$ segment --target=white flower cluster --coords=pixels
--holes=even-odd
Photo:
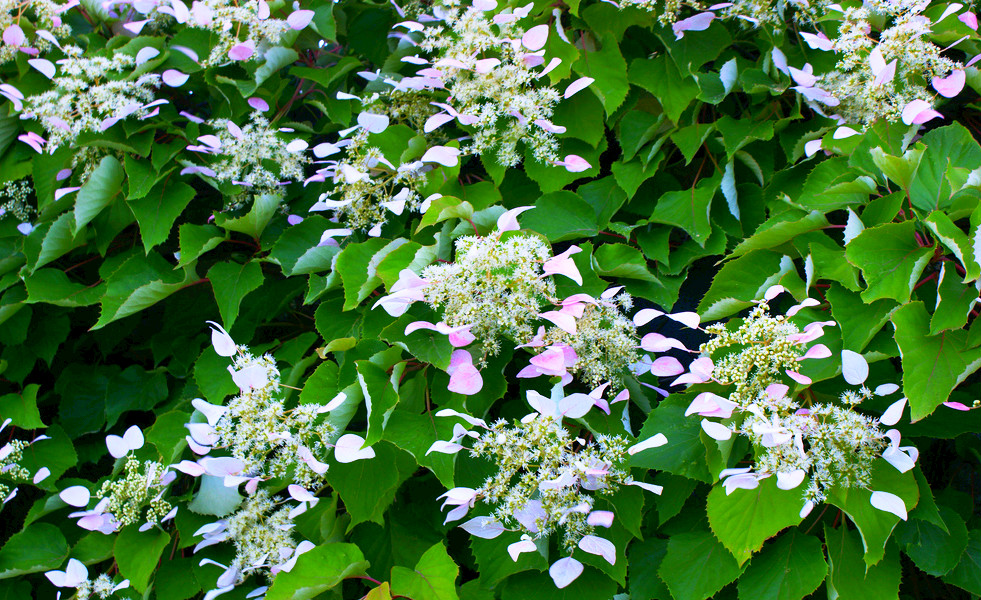
[[[66,57],[58,62],[59,68],[50,67],[51,89],[23,99],[22,119],[37,119],[47,134],[46,146],[51,153],[63,144],[73,145],[82,133],[104,131],[122,119],[132,115],[146,117],[153,114],[150,109],[164,101],[153,102],[155,88],[159,86],[161,75],[146,73],[132,79],[128,78],[136,62],[134,57],[117,52],[108,57],[83,55],[83,50],[76,46],[63,46]],[[36,148],[39,152],[43,141]]]
[[[471,334],[481,340],[484,354],[497,354],[501,337],[523,342],[532,339],[542,306],[555,297],[554,283],[543,275],[542,264],[551,257],[551,247],[541,237],[515,233],[503,238],[500,230],[483,237],[465,236],[456,240],[456,257],[453,263],[431,265],[423,271],[422,276],[428,283],[425,289],[425,301],[436,309],[443,308],[443,320],[451,327],[470,325]]]
[[[23,457],[23,451],[33,443],[22,440],[11,440],[0,447],[0,477],[17,480],[28,480],[31,476],[29,471],[18,463]],[[11,488],[0,481],[0,508],[15,497],[17,493],[17,487]],[[50,475],[50,470],[46,467],[42,467],[35,474],[32,481],[36,485]],[[0,423],[0,432],[13,421],[9,418]],[[48,436],[39,436],[34,442],[45,440]]]
[[[590,386],[598,386],[606,382],[621,384],[631,365],[639,361],[638,345],[639,341],[635,324],[625,313],[632,308],[632,297],[623,291],[610,300],[602,298],[593,302],[584,302],[580,306],[581,313],[576,320],[576,330],[574,334],[558,326],[550,326],[545,333],[543,340],[546,347],[569,346],[578,358],[568,370]]]
[[[34,212],[34,208],[30,205],[30,199],[33,194],[33,187],[28,179],[13,181],[9,181],[0,186],[0,219],[8,214],[21,221],[29,221]]]
[[[257,109],[251,113],[251,121],[240,127],[228,119],[214,119],[206,123],[216,133],[198,136],[196,144],[189,145],[186,149],[214,157],[206,166],[194,166],[185,168],[182,173],[200,173],[221,182],[229,182],[243,187],[253,194],[273,193],[282,194],[282,184],[304,179],[304,165],[310,161],[303,153],[307,146],[303,140],[287,141],[280,133],[293,131],[273,128],[266,117]],[[233,199],[229,203],[231,207],[239,206],[241,202]],[[274,165],[276,170],[269,170]]]
[[[102,508],[106,513],[111,513],[116,520],[118,528],[137,523],[155,524],[163,520],[174,508],[162,498],[163,492],[174,477],[166,477],[167,467],[155,461],[140,461],[132,456],[128,456],[124,466],[125,475],[121,478],[110,479],[104,482],[95,497],[102,501]],[[147,511],[144,517],[144,507]]]
[[[12,60],[21,52],[34,56],[47,51],[53,46],[58,46],[61,41],[69,38],[72,30],[62,19],[61,15],[78,3],[72,2],[60,4],[51,0],[0,0],[0,29],[3,33],[0,45],[0,64]],[[22,24],[31,24],[27,32],[20,26]]]
[[[956,95],[964,85],[963,65],[940,54],[945,50],[931,42],[931,19],[922,14],[929,2],[880,2],[866,2],[863,6],[844,9],[838,37],[830,41],[822,36],[815,36],[808,41],[815,49],[833,51],[839,59],[833,71],[814,75],[806,65],[803,71],[791,71],[799,89],[808,99],[819,102],[834,111],[843,122],[866,126],[878,119],[893,121],[915,122],[917,115],[933,106],[934,95],[925,86],[931,81],[936,91],[947,98]]]
[[[530,148],[537,161],[556,162],[558,146],[553,134],[563,132],[564,128],[553,125],[550,120],[560,96],[559,92],[539,79],[549,69],[537,70],[544,62],[543,53],[549,26],[542,25],[527,31],[517,23],[528,14],[533,5],[495,12],[496,2],[478,1],[469,7],[459,7],[457,3],[447,2],[435,10],[436,21],[424,29],[420,48],[434,56],[433,73],[450,95],[436,121],[446,122],[455,118],[463,125],[473,128],[473,137],[464,152],[475,154],[492,152],[501,165],[512,167],[522,161],[517,145],[522,142]]]
[[[451,440],[434,442],[428,452],[455,453],[467,448],[460,442],[473,437],[470,455],[492,461],[498,470],[477,488],[456,487],[440,496],[444,500],[443,507],[452,506],[444,522],[461,520],[479,502],[490,507],[491,515],[473,517],[459,526],[474,536],[491,540],[505,531],[521,532],[521,540],[509,545],[507,551],[515,562],[521,553],[538,551],[537,541],[545,542],[552,533],[561,533],[561,547],[568,556],[555,562],[549,571],[558,588],[565,587],[583,571],[582,563],[570,556],[577,550],[601,556],[611,564],[616,562],[616,549],[611,541],[595,535],[595,527],[611,527],[614,516],[612,512],[594,509],[596,496],[613,494],[623,485],[637,486],[657,494],[663,492],[661,487],[633,480],[627,465],[628,455],[668,443],[662,433],[629,447],[627,439],[617,436],[595,435],[564,420],[583,418],[598,401],[593,396],[582,394],[564,395],[561,385],[553,387],[551,399],[529,390],[527,399],[534,411],[511,425],[502,419],[490,425],[484,421],[450,409],[440,410],[436,416],[460,418],[483,432],[469,431],[457,422]],[[582,438],[569,431],[581,431]]]
[[[748,437],[756,450],[753,467],[722,470],[721,477],[728,494],[737,488],[752,489],[763,479],[775,474],[779,489],[795,489],[809,477],[804,493],[803,516],[826,497],[828,488],[869,487],[873,462],[880,456],[904,472],[912,468],[917,455],[915,448],[898,446],[900,438],[898,430],[882,431],[878,425],[894,425],[900,418],[907,399],[899,399],[879,419],[857,413],[853,408],[864,399],[896,393],[900,388],[893,384],[881,385],[874,392],[863,386],[869,367],[860,354],[843,351],[844,380],[860,389],[843,393],[840,404],[817,401],[810,392],[799,396],[789,394],[791,388],[780,380],[783,375],[805,386],[812,380],[797,372],[799,361],[831,357],[831,351],[823,344],[805,345],[823,335],[823,328],[835,322],[813,322],[801,330],[782,315],[770,316],[768,302],[784,290],[775,285],[742,322],[732,329],[718,323],[704,329],[714,337],[700,347],[705,378],[732,387],[722,396],[709,391],[698,394],[685,413],[702,415],[702,429],[713,439],[725,441],[737,433]],[[791,317],[801,308],[819,303],[809,298],[787,311]]]

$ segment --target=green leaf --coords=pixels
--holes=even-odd
[[[121,575],[130,580],[131,585],[142,594],[147,588],[150,578],[156,569],[157,564],[164,549],[170,542],[170,534],[154,527],[145,532],[139,532],[137,524],[125,527],[119,534],[114,544],[114,556]]]
[[[859,282],[857,269],[846,261],[844,250],[830,247],[822,243],[810,243],[808,250],[814,265],[815,281],[822,280],[831,280],[839,283],[852,292],[859,292],[861,288]],[[856,293],[856,298],[860,299]]]
[[[865,549],[864,558],[865,564],[870,567],[883,559],[886,543],[899,520],[897,516],[873,507],[870,501],[872,490],[888,492],[900,496],[909,511],[916,505],[919,494],[918,486],[912,473],[900,473],[883,459],[877,459],[873,465],[871,481],[869,488],[833,488],[828,492],[827,502],[839,508],[846,513],[859,529]]]
[[[305,273],[329,269],[333,258],[339,251],[337,247],[325,246],[318,246],[321,236],[325,230],[333,226],[327,219],[317,214],[306,218],[299,224],[291,227],[281,234],[270,252],[270,258],[282,267],[284,274],[290,276],[301,272]]]
[[[380,238],[374,238],[362,243],[349,244],[337,255],[335,269],[339,274],[343,285],[345,301],[343,311],[351,310],[359,305],[381,281],[373,271],[370,266],[373,257],[394,242]]]
[[[864,302],[859,294],[847,290],[836,284],[831,284],[826,293],[826,297],[830,303],[832,315],[837,322],[842,335],[843,347],[856,352],[862,352],[871,339],[888,323],[892,314],[900,306],[891,300],[885,299],[869,303]]]
[[[596,50],[582,51],[580,59],[573,65],[573,69],[580,75],[595,78],[594,82],[589,86],[589,90],[601,100],[608,116],[612,114],[623,102],[627,95],[629,89],[627,69],[627,65],[619,50],[618,39],[611,35],[599,35],[600,48]]]
[[[631,458],[631,466],[661,470],[701,481],[712,483],[712,478],[705,460],[706,449],[701,439],[702,428],[698,419],[686,417],[684,413],[692,399],[684,394],[673,394],[659,403],[650,413],[641,431],[638,435],[638,439],[645,439],[662,432],[671,443],[655,448],[642,451]]]
[[[144,247],[147,252],[152,248],[167,240],[174,222],[195,196],[195,189],[183,182],[167,185],[170,181],[166,180],[152,188],[145,197],[127,202],[139,225]]]
[[[942,578],[946,582],[955,585],[976,595],[981,594],[981,530],[970,530],[968,543],[959,563],[950,573]]]
[[[365,446],[371,446],[382,438],[383,431],[388,420],[399,401],[399,395],[393,384],[397,382],[402,370],[397,367],[393,371],[391,376],[379,366],[368,360],[362,360],[355,363],[359,381],[363,394],[368,417],[368,425],[365,437]]]
[[[520,554],[517,561],[512,560],[507,551],[508,545],[519,541],[520,535],[516,532],[506,532],[493,539],[482,539],[475,536],[470,536],[470,546],[477,564],[481,582],[486,586],[493,587],[506,578],[520,572],[532,570],[542,572],[548,569],[548,563],[540,552],[526,552]]]
[[[326,476],[329,483],[339,495],[351,517],[349,530],[359,523],[370,521],[383,525],[385,512],[394,500],[396,492],[403,482],[411,476],[417,467],[415,460],[407,453],[383,441],[372,446],[376,454],[374,458],[367,460],[359,460],[348,463],[338,463],[332,460]]]
[[[740,600],[754,600],[763,598],[775,600],[798,600],[815,591],[824,580],[828,571],[828,566],[825,560],[821,542],[818,538],[801,533],[798,529],[794,528],[767,545],[761,553],[756,556],[744,574],[740,577],[738,587]]]
[[[78,458],[70,437],[59,424],[53,424],[43,432],[51,438],[32,445],[30,451],[25,452],[19,464],[33,474],[43,467],[47,467],[50,471],[49,477],[35,486],[52,492],[56,487],[56,482],[67,470],[77,465]]]
[[[198,595],[201,591],[200,585],[195,577],[188,577],[188,574],[193,572],[193,566],[197,561],[191,558],[176,558],[172,560],[166,560],[160,566],[155,575],[153,583],[153,590],[156,595],[157,600],[187,600]]]
[[[437,419],[428,414],[414,414],[406,410],[399,409],[393,412],[385,428],[384,439],[413,455],[418,464],[431,470],[445,487],[450,488],[454,487],[453,474],[456,456],[436,452],[425,454],[435,441],[449,439],[452,435],[452,419]]]
[[[929,336],[929,316],[922,302],[917,301],[904,305],[890,317],[896,329],[895,338],[901,352],[903,371],[903,389],[910,402],[912,420],[917,421],[930,414],[943,402],[947,400],[952,390],[981,366],[981,348],[967,348],[968,333],[962,330],[948,331],[935,336]]]
[[[214,248],[227,239],[227,235],[220,228],[213,225],[197,225],[186,223],[180,225],[178,233],[180,257],[177,267],[182,267],[193,262],[202,255]]]
[[[424,553],[415,566],[414,570],[399,566],[393,567],[391,580],[393,595],[400,595],[417,600],[458,600],[455,582],[459,571],[458,567],[449,556],[443,543],[439,542]]]
[[[291,571],[278,574],[266,594],[266,600],[309,600],[339,585],[346,578],[364,574],[369,566],[360,549],[355,544],[341,543],[329,543],[317,547],[301,555]]]
[[[870,302],[883,298],[891,298],[901,303],[908,302],[913,288],[934,252],[932,247],[920,247],[915,236],[915,223],[912,219],[899,223],[889,223],[866,229],[846,245],[846,257],[849,262],[861,269],[867,288],[861,295],[864,302]]]
[[[592,264],[596,274],[605,277],[614,277],[640,280],[659,283],[658,279],[648,270],[647,263],[639,249],[623,244],[603,244],[594,252]]]
[[[730,258],[738,257],[752,250],[763,249],[770,249],[787,243],[809,232],[822,229],[828,225],[825,215],[818,211],[813,211],[801,217],[788,213],[783,213],[767,221],[760,226],[753,235],[743,241],[729,254]]]
[[[809,173],[796,203],[806,210],[817,210],[825,213],[843,208],[866,204],[869,196],[876,188],[875,182],[869,177],[860,175],[848,167],[845,158],[833,158],[821,162]]]
[[[470,203],[452,196],[444,196],[434,200],[426,211],[415,231],[418,232],[425,228],[450,219],[470,219],[474,212],[473,207]]]
[[[715,320],[732,315],[752,305],[754,300],[761,298],[766,289],[779,281],[783,274],[790,271],[793,265],[790,260],[776,252],[768,250],[751,250],[744,255],[726,263],[722,267],[715,275],[712,284],[700,302],[698,309],[703,321]]]
[[[971,311],[978,299],[978,288],[962,282],[956,271],[945,262],[941,266],[940,274],[938,279],[937,302],[936,307],[930,321],[930,335],[934,336],[944,331],[960,329],[966,325]]]
[[[224,213],[215,214],[215,224],[228,231],[234,231],[248,235],[257,240],[276,213],[282,200],[280,196],[272,194],[263,194],[254,197],[252,206],[247,214],[236,218],[229,217]]]
[[[669,539],[667,551],[658,571],[661,580],[665,582],[674,600],[705,600],[739,577],[741,570],[735,559],[713,535],[705,530],[674,535]]]
[[[77,233],[75,227],[74,214],[69,211],[59,216],[43,234],[39,250],[34,260],[28,260],[31,272],[59,258],[72,250],[85,244],[85,236]]]
[[[628,576],[629,592],[632,598],[648,598],[666,600],[670,597],[670,593],[662,580],[658,577],[657,573],[667,552],[668,540],[651,537],[642,541],[634,541],[627,550],[628,562]]]
[[[965,233],[961,231],[945,213],[940,211],[934,211],[922,222],[927,226],[942,245],[955,255],[965,270],[964,282],[969,282],[981,278],[981,267],[972,247],[972,242]]]
[[[523,228],[545,235],[552,243],[595,236],[598,232],[596,212],[590,205],[575,193],[563,190],[542,195],[535,203],[535,209],[522,214],[521,223]]]
[[[939,577],[949,572],[959,564],[968,544],[968,531],[963,518],[952,509],[942,505],[939,509],[948,531],[946,532],[935,524],[919,519],[912,518],[907,522],[899,524],[896,531],[896,539],[903,547],[904,552],[910,557],[919,569],[931,575]]]
[[[837,529],[831,529],[826,525],[824,530],[829,566],[829,575],[827,581],[829,596],[844,600],[865,600],[872,597],[878,600],[898,599],[901,572],[897,546],[893,542],[879,551],[882,555],[888,554],[881,563],[867,567],[860,559],[862,552],[858,535],[843,525]]]
[[[696,98],[700,91],[696,82],[689,76],[682,76],[673,62],[665,55],[661,54],[653,58],[636,59],[631,62],[628,73],[629,82],[648,91],[657,99],[672,122],[678,123],[681,115],[691,102]]]
[[[40,414],[37,405],[37,393],[40,386],[36,384],[26,385],[20,393],[12,393],[0,396],[0,414],[4,420],[10,418],[13,426],[29,430],[47,427],[41,420]]]
[[[765,541],[787,527],[799,524],[802,520],[799,515],[802,504],[799,491],[777,489],[775,478],[767,478],[754,490],[737,489],[728,495],[722,485],[715,485],[708,496],[707,512],[710,526],[717,539],[735,556],[737,562],[741,565],[760,549]]]
[[[77,194],[74,209],[76,234],[86,225],[94,219],[105,207],[109,205],[121,189],[124,173],[123,167],[114,156],[105,156],[88,178]]]
[[[96,285],[88,286],[73,282],[69,278],[63,271],[51,268],[39,269],[24,280],[27,292],[26,303],[45,303],[58,306],[69,307],[89,306],[97,303],[102,296],[106,287],[104,283]]]
[[[959,124],[953,124],[930,131],[916,144],[926,146],[922,159],[910,186],[910,198],[915,207],[925,211],[944,209],[951,205],[951,197],[956,190],[952,189],[946,175],[950,168],[975,169],[981,162],[981,148],[967,129]]]
[[[10,537],[0,550],[0,579],[4,579],[30,573],[35,573],[59,568],[68,556],[69,548],[66,539],[57,526],[46,523],[32,523],[19,532]]]
[[[712,230],[709,218],[712,200],[721,183],[721,177],[714,177],[709,179],[703,179],[690,189],[674,191],[666,193],[657,200],[649,221],[673,225],[688,233],[701,247],[705,247],[706,242]]]
[[[724,145],[727,155],[727,161],[731,161],[736,152],[751,142],[760,140],[765,141],[772,139],[774,134],[773,121],[769,120],[755,121],[750,118],[736,120],[727,115],[715,122],[715,126],[722,135]]]
[[[609,600],[615,597],[618,588],[617,583],[596,569],[586,566],[582,574],[566,588],[556,589],[553,580],[546,573],[528,572],[520,573],[506,579],[501,586],[501,600],[541,600],[545,597],[549,600]]]
[[[226,397],[238,393],[238,388],[226,368],[232,363],[228,358],[219,356],[209,343],[195,363],[193,370],[193,376],[198,388],[203,396],[213,404],[222,404]]]
[[[244,297],[262,285],[264,278],[262,272],[261,265],[254,260],[241,265],[232,261],[213,264],[207,274],[220,312],[224,327],[230,330],[237,318],[241,302]]]
[[[152,252],[145,258],[133,253],[114,269],[99,269],[108,286],[101,300],[101,311],[99,319],[91,329],[100,329],[109,323],[144,310],[189,285],[197,277],[191,268],[185,267],[183,273],[174,272],[170,265],[158,254]]]
[[[921,162],[925,150],[921,147],[907,150],[902,157],[890,155],[881,147],[874,147],[868,152],[874,163],[888,179],[896,183],[904,190],[909,191],[912,180]]]

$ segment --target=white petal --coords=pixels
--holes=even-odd
[[[806,475],[805,471],[801,469],[797,469],[788,473],[778,472],[777,474],[777,488],[784,490],[790,490],[794,489],[800,485]]]
[[[667,439],[663,433],[659,433],[643,441],[628,448],[628,454],[633,455],[637,453],[648,449],[655,448],[665,445],[667,443]]]
[[[870,500],[872,506],[880,510],[891,513],[903,520],[907,520],[907,512],[906,507],[901,498],[892,493],[879,491],[873,491]]]
[[[732,430],[724,425],[705,419],[703,419],[701,423],[702,429],[712,438],[719,441],[724,441],[730,439],[732,436]]]
[[[374,450],[370,447],[366,448],[362,448],[365,442],[363,438],[355,434],[345,434],[335,442],[334,452],[334,456],[337,461],[341,463],[349,463],[358,460],[374,458],[375,454]]]
[[[549,573],[553,580],[557,588],[561,589],[566,587],[579,577],[583,571],[584,567],[579,561],[571,557],[565,557],[553,563],[549,569]]]
[[[63,490],[59,494],[59,496],[65,503],[75,507],[84,507],[88,504],[90,497],[90,492],[85,486],[72,486]]]
[[[497,537],[505,530],[504,526],[492,517],[485,516],[475,517],[461,524],[460,527],[472,535],[484,539],[492,539]]]
[[[866,359],[861,355],[850,350],[842,350],[842,371],[844,379],[851,385],[861,385],[868,378],[869,368]]]
[[[908,400],[904,397],[890,405],[883,414],[880,419],[881,424],[889,426],[895,425],[899,421],[903,414],[904,409]]]
[[[580,540],[578,547],[585,552],[603,557],[608,562],[612,565],[616,563],[616,549],[613,543],[603,538],[592,535],[587,535]]]

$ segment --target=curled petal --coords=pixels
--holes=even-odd
[[[520,229],[516,217],[526,211],[534,209],[534,206],[522,206],[507,211],[498,218],[497,223],[497,229],[502,232],[507,231],[512,231]]]
[[[663,433],[659,433],[643,441],[628,448],[628,454],[633,455],[648,449],[655,448],[665,445],[668,441]]]
[[[708,29],[715,17],[715,14],[710,12],[704,12],[676,22],[672,24],[672,29],[676,36],[676,40],[681,40],[684,36],[684,32],[689,31],[702,31]]]
[[[903,520],[907,520],[907,512],[905,504],[899,496],[888,492],[877,491],[873,491],[871,495],[870,502],[872,506],[880,510],[891,513]]]
[[[962,69],[958,69],[953,71],[950,75],[945,78],[934,77],[932,80],[932,85],[942,97],[952,98],[959,94],[964,87],[966,82],[966,72]]]
[[[907,398],[904,397],[889,406],[880,418],[880,423],[889,426],[895,425],[901,418],[907,402]]]
[[[508,546],[507,550],[513,561],[517,561],[520,554],[527,552],[532,552],[537,549],[534,542],[530,540],[521,540],[521,541],[513,543]]]

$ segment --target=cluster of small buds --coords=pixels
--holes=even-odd
[[[576,319],[576,330],[574,334],[558,326],[553,326],[544,331],[543,344],[549,347],[564,345],[571,347],[577,358],[570,368],[570,372],[587,384],[595,387],[607,382],[622,384],[623,377],[639,359],[638,346],[639,340],[634,323],[625,313],[632,307],[632,297],[624,291],[609,299],[601,298],[593,303],[583,302],[581,315]]]
[[[479,502],[490,507],[490,515],[473,517],[459,526],[472,535],[491,540],[505,531],[521,532],[521,540],[508,546],[508,552],[515,562],[521,553],[537,551],[536,540],[545,540],[554,533],[561,533],[561,547],[568,556],[555,562],[549,572],[559,589],[566,586],[582,573],[583,565],[571,556],[577,549],[600,556],[614,565],[617,551],[611,541],[595,535],[595,527],[611,527],[614,513],[594,509],[596,497],[614,493],[623,485],[637,486],[657,494],[662,492],[661,487],[633,480],[627,465],[627,456],[668,443],[661,433],[631,447],[625,438],[582,432],[590,439],[574,436],[563,419],[582,419],[597,402],[593,396],[584,394],[564,395],[561,385],[555,385],[550,399],[530,390],[526,396],[534,412],[513,423],[501,420],[489,425],[484,421],[450,409],[440,410],[436,416],[460,418],[483,432],[470,431],[458,423],[450,440],[435,442],[428,451],[452,454],[465,449],[461,442],[468,438],[474,439],[468,454],[494,462],[497,471],[477,489],[457,487],[440,496],[444,507],[453,505],[444,522],[460,520]]]
[[[236,512],[225,520],[227,537],[235,545],[236,555],[229,568],[238,574],[236,584],[254,572],[268,573],[271,561],[279,564],[281,556],[289,557],[296,548],[297,544],[292,534],[294,524],[290,516],[290,506],[278,503],[266,490],[259,490],[253,495],[247,498]]]
[[[787,317],[768,315],[769,302],[785,290],[780,286],[772,286],[745,319],[732,329],[718,323],[704,328],[713,337],[700,347],[702,380],[731,386],[723,396],[707,391],[695,397],[685,414],[700,414],[706,435],[723,442],[737,433],[747,436],[756,450],[753,467],[723,470],[720,476],[727,491],[756,488],[761,480],[776,474],[778,489],[793,490],[810,477],[803,495],[802,517],[825,498],[829,488],[870,487],[872,465],[879,456],[904,473],[913,467],[917,456],[915,447],[899,447],[900,435],[897,430],[881,431],[880,426],[898,423],[906,403],[906,397],[894,402],[879,419],[855,412],[857,404],[874,396],[894,395],[900,388],[894,384],[884,384],[872,391],[863,385],[868,375],[868,364],[860,354],[846,350],[842,354],[844,381],[860,388],[842,393],[840,404],[816,402],[812,394],[790,395],[790,387],[781,380],[784,375],[800,385],[809,385],[812,380],[796,371],[799,361],[831,357],[831,352],[824,344],[805,345],[823,336],[823,328],[835,322],[812,322],[801,330],[787,319],[805,307],[820,304],[811,298],[787,310]],[[894,494],[878,491],[873,493],[872,506],[906,517],[902,501]]]
[[[63,46],[66,58],[58,61],[58,67],[43,59],[37,59],[33,66],[51,79],[51,88],[39,94],[23,98],[23,106],[18,100],[14,108],[23,109],[21,119],[34,119],[40,122],[48,138],[28,134],[19,138],[40,153],[45,146],[50,153],[64,144],[73,145],[79,136],[88,132],[103,132],[131,114],[144,119],[154,114],[165,100],[154,101],[154,91],[160,85],[161,75],[146,73],[131,79],[129,76],[138,59],[118,51],[108,56],[83,56],[83,50],[76,46]]]
[[[30,472],[18,463],[23,457],[23,451],[33,443],[22,440],[11,440],[0,447],[0,476],[6,479],[21,480],[31,479]],[[17,493],[17,487],[12,488],[0,482],[0,508],[15,497]],[[42,467],[34,475],[32,481],[35,485],[50,476],[50,470],[46,467]],[[0,432],[12,422],[9,418],[0,423]],[[47,436],[39,436],[35,442],[47,439]]]
[[[115,517],[120,527],[137,523],[153,525],[160,522],[173,510],[172,506],[162,498],[162,492],[174,477],[166,477],[167,467],[158,462],[152,461],[139,461],[130,454],[124,465],[124,477],[106,480],[94,497],[104,501],[103,510]]]
[[[48,571],[44,574],[55,587],[75,588],[74,600],[87,600],[94,597],[105,599],[112,597],[116,592],[130,587],[129,579],[125,579],[117,583],[107,574],[101,574],[93,580],[89,580],[87,567],[79,560],[71,557],[65,571],[56,570]]]
[[[302,180],[304,176],[304,167],[310,160],[302,153],[308,146],[303,140],[297,139],[291,141],[283,138],[281,133],[290,133],[292,129],[275,129],[259,110],[251,112],[251,120],[241,127],[226,119],[216,119],[206,123],[217,133],[198,136],[196,144],[189,145],[186,149],[215,157],[204,166],[193,166],[184,168],[181,173],[200,173],[223,183],[228,182],[241,186],[253,194],[272,193],[282,194],[282,186],[292,181]],[[228,208],[235,208],[242,204],[240,200],[232,200]],[[276,172],[270,170],[270,165],[276,165]]]
[[[3,33],[0,45],[0,64],[12,60],[21,52],[33,57],[49,50],[71,36],[71,28],[63,21],[62,16],[66,11],[78,4],[77,0],[60,4],[50,0],[4,0],[0,5],[0,29]],[[31,25],[28,32],[21,27],[21,23]]]
[[[533,235],[513,234],[505,237],[501,231],[495,231],[484,237],[464,236],[455,241],[456,254],[454,263],[432,265],[423,271],[422,276],[428,283],[425,289],[425,301],[436,309],[443,308],[443,321],[450,327],[469,326],[469,332],[482,342],[482,351],[486,354],[497,354],[501,337],[522,341],[531,339],[542,306],[555,295],[554,283],[543,276],[542,264],[551,257],[551,247],[542,238]]]
[[[33,192],[33,187],[28,179],[13,181],[9,181],[3,184],[0,188],[0,218],[9,215],[25,223],[30,220],[35,211],[30,202]]]

